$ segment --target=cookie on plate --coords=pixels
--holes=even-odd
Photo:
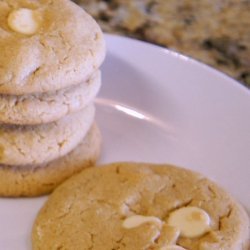
[[[1,0],[0,6],[0,93],[4,94],[19,95],[44,92],[52,92],[67,87],[86,82],[89,78],[100,66],[104,59],[105,53],[105,44],[103,35],[100,28],[93,18],[82,9],[70,0]]]
[[[15,165],[40,164],[51,161],[55,159],[63,156],[72,150],[83,139],[94,120],[95,109],[93,105],[91,104],[84,109],[66,116],[59,120],[51,123],[43,124],[32,126],[0,125],[0,164],[9,165]]]
[[[68,88],[56,91],[57,92],[39,94],[27,95],[20,96],[6,95],[0,95],[0,122],[3,123],[25,125],[31,125],[51,122],[57,120],[70,113],[81,110],[91,102],[97,94],[100,88],[101,84],[101,76],[100,71],[98,71],[92,75],[88,81],[79,84]]]
[[[100,154],[101,140],[101,136],[98,127],[94,124],[88,132],[86,136],[79,145],[66,155],[60,158],[46,164],[38,165],[16,166],[10,166],[0,165],[0,196],[9,197],[32,196],[37,196],[49,193],[58,185],[63,182],[67,178],[85,168],[93,166],[98,159]]]
[[[169,250],[247,250],[249,241],[249,220],[245,211],[232,197],[213,182],[198,174],[189,170],[168,165],[160,165],[133,163],[115,163],[106,166],[87,169],[69,179],[55,190],[38,215],[34,224],[32,237],[34,250],[51,249],[83,250],[87,249],[102,250],[118,249],[141,250],[146,249]]]

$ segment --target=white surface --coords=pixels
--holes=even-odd
[[[103,67],[103,85],[97,103],[97,119],[102,131],[104,140],[102,162],[137,160],[135,161],[165,162],[177,164],[200,172],[215,180],[245,205],[250,212],[250,95],[249,91],[233,80],[222,74],[210,68],[188,58],[158,47],[124,38],[107,36],[108,52],[106,61]],[[32,199],[0,199],[0,249],[7,250],[25,250],[30,249],[30,234],[33,221],[37,212],[42,205],[46,198],[34,198]]]

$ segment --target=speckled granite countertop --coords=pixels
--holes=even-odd
[[[250,0],[202,0],[198,1],[192,0],[100,0],[76,0],[74,1],[85,8],[100,24],[104,32],[120,34],[133,37],[169,48],[190,56],[214,67],[238,80],[246,86],[250,88]]]

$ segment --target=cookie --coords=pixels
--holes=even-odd
[[[87,249],[102,250],[118,249],[141,250],[145,249],[170,250],[176,249],[183,250],[247,250],[249,241],[249,219],[242,207],[228,194],[214,183],[201,175],[188,170],[168,165],[159,165],[135,163],[116,163],[106,166],[88,169],[69,179],[55,190],[37,216],[33,229],[33,250],[49,249],[74,249],[83,250]]]
[[[45,92],[52,92],[67,87],[86,82],[89,78],[100,66],[104,60],[105,52],[105,44],[102,32],[95,20],[82,9],[70,0],[40,0],[36,1],[28,0],[2,0],[0,6],[0,93],[4,94],[17,95]]]
[[[0,165],[0,196],[9,197],[32,196],[36,196],[49,193],[58,185],[73,174],[78,172],[83,169],[94,165],[100,154],[101,136],[97,126],[93,125],[85,137],[79,145],[68,154],[60,158],[46,164],[40,165],[16,166],[8,166]]]
[[[71,114],[55,122],[51,123],[32,126],[0,125],[0,164],[9,165],[15,165],[40,164],[51,161],[55,159],[63,156],[72,150],[83,138],[86,134],[94,120],[95,109],[93,105],[91,105],[82,110]]]
[[[60,90],[52,93],[36,94],[32,95],[16,96],[8,95],[0,95],[0,122],[4,123],[24,125],[31,125],[51,122],[59,119],[68,114],[82,109],[92,101],[97,94],[100,88],[101,84],[101,78],[100,71],[97,71],[88,81],[72,87],[65,89]]]

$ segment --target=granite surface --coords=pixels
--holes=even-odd
[[[81,6],[95,18],[101,26],[104,32],[125,35],[163,46],[190,56],[214,67],[236,79],[248,87],[250,87],[250,0],[202,0],[198,1],[192,0],[100,0],[75,0],[75,2]]]

